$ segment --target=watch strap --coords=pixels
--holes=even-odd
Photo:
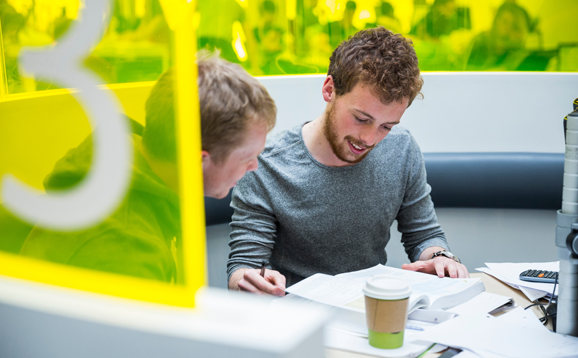
[[[431,258],[432,259],[439,256],[444,256],[448,258],[453,260],[458,263],[461,263],[461,261],[458,257],[454,255],[450,252],[446,250],[441,250],[439,251],[434,253]]]

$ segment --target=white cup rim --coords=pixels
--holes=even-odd
[[[411,287],[404,281],[397,278],[393,278],[386,274],[372,276],[368,279],[363,289],[364,294],[368,297],[383,300],[396,300],[408,298],[411,293]]]

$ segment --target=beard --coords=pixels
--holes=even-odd
[[[340,139],[337,132],[336,123],[335,108],[334,103],[331,103],[326,113],[324,120],[323,131],[326,138],[329,143],[333,153],[340,160],[349,164],[356,164],[362,161],[369,153],[374,146],[367,147],[349,135],[342,139]],[[347,140],[356,145],[366,147],[366,151],[360,155],[353,154],[350,150]]]

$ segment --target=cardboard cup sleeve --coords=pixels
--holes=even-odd
[[[408,298],[397,300],[380,300],[365,296],[365,303],[367,324],[369,329],[375,332],[384,333],[396,333],[404,331],[407,317]]]

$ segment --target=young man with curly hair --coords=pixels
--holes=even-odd
[[[423,157],[417,144],[409,132],[398,126],[405,111],[420,92],[423,83],[415,52],[410,41],[382,27],[362,31],[340,44],[331,56],[328,74],[322,86],[322,95],[328,106],[320,117],[276,136],[269,141],[259,158],[260,168],[244,177],[233,191],[232,205],[234,211],[230,244],[232,250],[228,261],[229,289],[283,295],[283,288],[318,272],[334,275],[340,273],[368,268],[387,261],[385,247],[390,238],[390,227],[396,219],[404,247],[412,263],[402,266],[406,269],[453,277],[468,277],[468,270],[450,253],[444,234],[437,221],[427,182]],[[262,278],[258,269],[265,259],[270,263]]]

